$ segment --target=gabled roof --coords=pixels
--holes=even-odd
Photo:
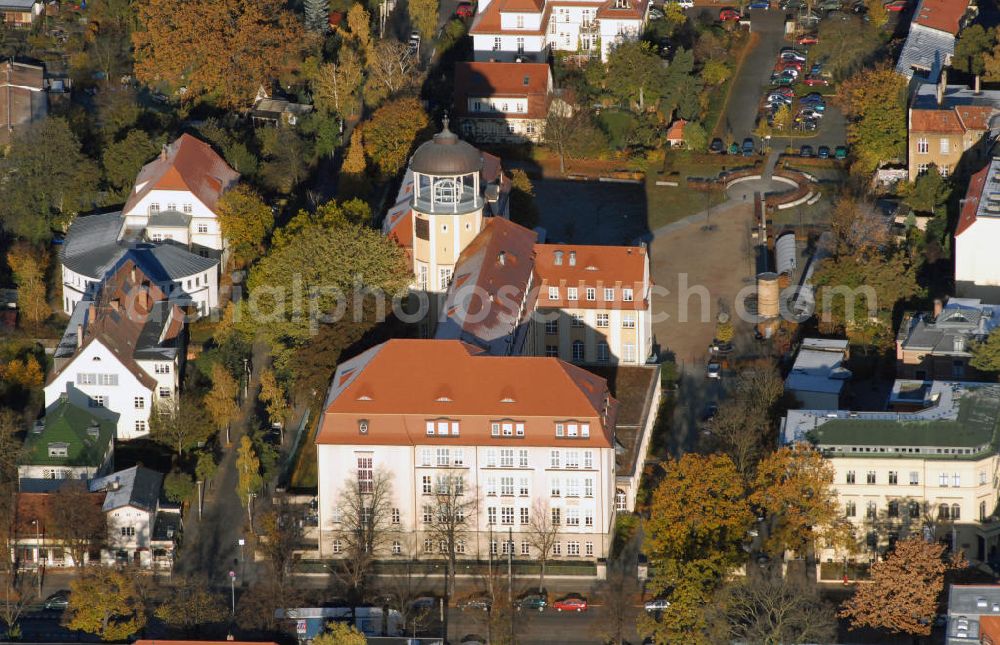
[[[458,339],[484,348],[496,355],[509,355],[513,349],[506,344],[513,342],[519,325],[524,324],[523,316],[534,308],[530,303],[522,308],[531,288],[536,233],[504,218],[493,217],[486,219],[482,230],[462,252],[455,267],[453,279],[447,294],[444,311],[447,318],[439,324],[436,334],[437,339]]]
[[[90,480],[88,485],[91,492],[106,491],[103,507],[104,512],[127,506],[131,506],[149,511],[156,511],[162,487],[163,474],[141,466],[134,467]]]
[[[223,192],[237,182],[239,175],[208,144],[188,134],[184,135],[165,147],[158,158],[144,166],[137,177],[135,186],[123,209],[128,214],[140,200],[153,189],[187,191],[193,194],[210,209],[214,209]]]
[[[33,536],[40,534],[52,538],[55,530],[52,521],[54,510],[55,495],[59,494],[57,490],[53,492],[34,493],[22,492],[17,493],[17,515],[15,525],[15,535],[22,537]],[[102,504],[102,495],[95,494],[86,499],[98,509]],[[59,488],[65,485],[75,484],[81,480],[62,479]],[[34,520],[38,524],[33,524]]]
[[[630,0],[625,7],[617,7],[614,0],[607,0],[598,10],[597,17],[601,19],[624,20],[640,20],[646,15],[646,11],[648,0]]]
[[[24,442],[25,452],[19,463],[27,465],[43,465],[101,467],[115,432],[117,420],[107,416],[99,417],[82,408],[71,403],[65,398],[61,398],[46,411],[45,420],[29,432]],[[65,444],[68,452],[64,458],[49,455],[49,444]]]
[[[949,109],[912,109],[910,116],[910,129],[912,133],[959,134],[965,133],[965,129],[955,110]]]
[[[544,19],[541,27],[537,29],[510,29],[502,27],[501,13],[505,12],[526,13],[540,13],[543,8],[531,0],[495,0],[489,4],[485,10],[477,14],[469,31],[473,35],[485,35],[502,34],[528,36],[536,36],[544,34]],[[517,8],[507,9],[507,3]]]
[[[914,23],[911,27],[897,63],[896,72],[908,79],[912,78],[915,71],[921,72],[929,82],[936,83],[943,69],[948,63],[954,52],[955,42],[955,37],[949,33]]]
[[[392,339],[337,367],[316,441],[320,444],[410,445],[432,439],[425,434],[425,421],[439,417],[462,422],[461,436],[445,440],[460,445],[499,445],[511,439],[491,436],[489,419],[517,419],[527,423],[526,435],[518,439],[518,445],[550,446],[555,440],[552,418],[589,421],[592,428],[588,438],[563,439],[567,445],[612,447],[614,404],[604,379],[556,358],[492,356],[458,340],[430,340]],[[359,418],[369,420],[368,431],[363,434],[358,429]]]
[[[961,28],[961,21],[967,11],[971,0],[920,0],[920,3],[914,15],[913,23],[957,36]]]
[[[647,278],[647,256],[645,247],[553,244],[535,244],[535,273],[541,294],[539,298],[539,306],[550,307],[625,309],[645,309],[647,304],[644,300]],[[560,300],[549,300],[545,291],[549,286],[560,287]],[[567,301],[566,287],[576,287],[579,291],[579,300]],[[596,301],[586,301],[584,291],[586,287],[597,288]],[[616,288],[615,301],[604,302],[604,288]],[[621,287],[633,289],[633,301],[622,301]]]
[[[991,184],[1000,184],[1000,164],[997,160],[993,160],[985,167],[973,175],[969,182],[964,202],[961,209],[955,233],[956,237],[962,234],[975,223],[981,212],[981,207],[989,207],[988,200],[983,198],[987,186]]]

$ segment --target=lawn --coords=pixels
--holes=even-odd
[[[314,440],[315,428],[308,428],[307,436],[302,438],[297,455],[294,457],[295,465],[290,478],[290,489],[315,489],[318,485],[318,469],[316,447]]]
[[[691,177],[700,178],[717,176],[720,172],[751,164],[759,160],[755,157],[748,158],[725,155],[714,156],[704,155],[693,156],[683,151],[668,151],[664,165],[665,173],[661,175],[656,173],[647,173],[645,187],[648,209],[648,223],[651,231],[726,201],[727,197],[723,191],[704,192],[687,188],[686,180]],[[656,180],[677,182],[678,186],[656,186]]]

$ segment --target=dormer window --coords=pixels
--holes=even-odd
[[[524,28],[524,18],[521,14],[516,17],[516,26],[519,30]]]
[[[149,206],[149,212],[150,214],[157,213],[160,211],[160,204],[158,203],[151,203]]]
[[[615,5],[614,5],[616,9],[629,9],[630,7],[628,0],[615,0]]]
[[[48,457],[68,457],[68,445],[70,444],[59,442],[48,443]]]
[[[460,436],[460,422],[446,419],[440,420],[430,420],[426,422],[426,436],[432,436],[436,435],[439,436]]]
[[[554,266],[561,266],[563,263],[563,252],[559,250],[554,251]]]
[[[365,419],[358,420],[358,429],[360,434],[367,434],[369,429],[369,421]]]

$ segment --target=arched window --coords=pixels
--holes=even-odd
[[[961,515],[960,510],[960,505],[956,503],[957,504],[952,504],[951,509],[951,520],[959,520]]]

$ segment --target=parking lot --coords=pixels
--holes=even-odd
[[[727,150],[734,141],[738,143],[751,136],[761,150],[761,139],[754,134],[760,123],[766,122],[769,114],[768,97],[777,87],[790,88],[793,98],[790,108],[792,120],[800,116],[799,98],[815,92],[828,94],[832,88],[823,85],[807,86],[803,81],[808,75],[819,84],[824,77],[821,67],[812,75],[814,61],[808,57],[808,44],[797,44],[793,38],[786,38],[784,32],[786,20],[794,18],[794,12],[779,11],[776,1],[770,9],[748,9],[752,32],[758,34],[758,43],[748,55],[738,76],[735,80],[723,119],[720,136],[730,135],[731,139],[723,141]],[[798,151],[802,145],[809,145],[815,152],[822,146],[828,147],[832,155],[836,147],[846,145],[846,127],[842,112],[827,99],[821,117],[815,119],[815,129],[807,130],[800,120],[799,128],[771,132],[771,146],[791,146]],[[806,59],[794,73],[796,78],[791,82],[783,81],[771,83],[777,66],[779,78],[782,65],[781,55],[783,48],[793,48]],[[794,61],[785,61],[792,68]]]

